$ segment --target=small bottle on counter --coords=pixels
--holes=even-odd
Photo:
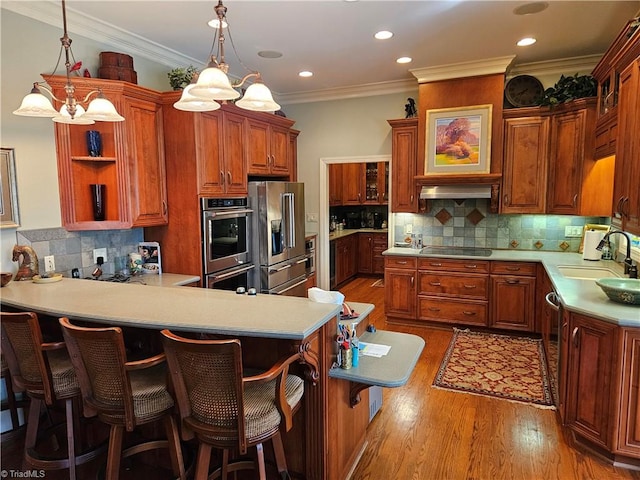
[[[601,259],[604,260],[610,260],[612,259],[612,255],[610,245],[608,241],[603,247],[602,250],[602,254]]]
[[[352,361],[352,366],[357,368],[359,360],[359,341],[356,334],[356,327],[357,323],[351,323],[351,339]]]

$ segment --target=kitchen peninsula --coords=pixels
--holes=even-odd
[[[35,311],[41,316],[41,321],[55,325],[58,317],[66,316],[73,320],[105,325],[116,325],[128,329],[144,332],[152,344],[162,328],[167,328],[179,332],[190,332],[218,337],[241,337],[246,364],[255,367],[268,367],[285,354],[300,354],[300,365],[292,365],[292,371],[306,377],[304,407],[294,416],[293,427],[283,438],[290,471],[303,473],[307,479],[345,479],[364,448],[369,405],[364,401],[352,407],[352,385],[366,396],[365,379],[356,376],[353,380],[330,378],[330,371],[335,359],[337,316],[341,306],[336,304],[316,303],[304,298],[263,295],[239,295],[234,292],[197,288],[168,287],[162,288],[145,285],[87,281],[64,278],[57,283],[37,284],[29,281],[13,282],[2,288],[1,308]],[[406,382],[425,342],[415,342],[412,335],[406,335],[415,355],[398,369],[399,383],[384,381],[388,386],[398,386]],[[362,313],[359,319],[363,329],[372,306],[367,304],[351,304]],[[401,341],[393,348],[400,353],[407,350]],[[335,422],[337,417],[344,418],[345,422]]]

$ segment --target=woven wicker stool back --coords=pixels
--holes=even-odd
[[[257,446],[258,468],[262,480],[266,476],[262,443],[272,439],[278,470],[283,478],[289,478],[280,431],[284,424],[290,424],[290,418],[299,405],[304,389],[304,383],[301,378],[288,374],[288,366],[297,360],[297,355],[283,359],[261,376],[243,377],[242,351],[240,341],[236,339],[224,340],[194,340],[178,336],[167,330],[162,330],[163,341],[182,424],[183,439],[187,439],[195,435],[199,441],[199,448],[196,472],[196,480],[208,478],[211,447],[224,450],[220,477],[225,479],[228,472],[246,468],[254,468],[253,462],[228,462],[230,451],[245,455],[248,447]],[[288,416],[288,422],[282,420]]]
[[[60,322],[74,368],[79,380],[86,415],[97,415],[99,419],[111,426],[109,450],[106,471],[107,480],[118,479],[121,458],[157,448],[169,448],[174,475],[186,478],[177,426],[173,414],[173,399],[167,390],[167,376],[164,354],[133,362],[127,361],[122,329],[118,327],[92,328],[73,325],[67,318],[61,318]],[[159,420],[164,422],[167,440],[144,442],[128,449],[126,455],[122,454],[123,430],[132,431],[138,426]]]
[[[79,425],[79,409],[80,391],[78,381],[68,355],[64,342],[44,342],[38,316],[32,312],[9,313],[2,312],[0,318],[2,337],[2,351],[8,365],[12,380],[19,389],[25,391],[31,400],[25,440],[25,460],[35,468],[47,470],[69,469],[70,479],[76,479],[76,466],[95,458],[98,452],[94,448],[81,454],[75,451],[82,448],[81,442],[77,442],[74,424]],[[41,410],[44,405],[51,406],[57,401],[64,401],[66,413],[67,458],[61,459],[47,458],[37,451],[38,436]]]

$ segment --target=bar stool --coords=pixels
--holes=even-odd
[[[15,438],[21,430],[23,432],[24,423],[20,424],[19,411],[20,408],[25,408],[28,402],[23,398],[18,401],[9,369],[9,367],[4,355],[0,354],[1,365],[0,372],[0,378],[4,381],[7,397],[6,402],[2,401],[2,411],[9,411],[11,422],[11,428],[1,434],[1,442],[9,441]]]
[[[97,447],[80,455],[75,451],[81,446],[76,444],[79,436],[79,419],[80,391],[77,379],[70,361],[64,342],[44,343],[37,315],[31,312],[11,313],[1,312],[2,351],[7,361],[12,378],[16,386],[26,392],[31,401],[27,423],[24,450],[24,456],[27,463],[38,469],[48,470],[69,469],[69,478],[76,479],[76,467],[93,459],[101,452]],[[52,406],[56,401],[63,401],[65,405],[66,420],[67,458],[51,459],[38,452],[37,445],[42,407]]]
[[[119,476],[121,459],[150,450],[168,447],[174,476],[186,479],[178,429],[173,414],[174,400],[167,390],[167,375],[165,365],[165,355],[161,354],[139,361],[127,361],[122,329],[118,327],[89,328],[72,325],[68,318],[60,318],[60,322],[74,368],[79,381],[86,415],[97,415],[100,420],[110,426],[110,435],[106,469],[106,480],[116,480]],[[122,450],[124,431],[132,432],[136,427],[160,420],[164,422],[167,439],[143,442]]]
[[[256,446],[260,480],[266,479],[263,442],[272,440],[278,470],[283,479],[289,476],[280,432],[291,429],[293,413],[299,408],[304,389],[304,381],[299,377],[288,374],[289,365],[299,359],[298,354],[282,359],[263,374],[243,378],[242,352],[240,340],[194,340],[178,336],[167,330],[162,330],[162,338],[182,425],[183,439],[188,440],[195,436],[199,442],[195,480],[207,479],[212,447],[224,450],[220,477],[226,480],[228,472],[255,467],[253,462],[240,461],[229,464],[229,453],[233,450],[244,456],[248,447]],[[216,479],[217,471],[210,475]]]

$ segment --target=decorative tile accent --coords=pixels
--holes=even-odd
[[[538,240],[534,245],[537,249],[541,249],[544,245],[544,243]]]
[[[473,225],[476,225],[485,218],[485,214],[484,216],[477,208],[471,211],[466,217]]]
[[[435,218],[443,225],[447,223],[452,217],[452,216],[447,210],[443,208],[436,215],[435,213]]]
[[[516,248],[519,246],[519,242],[517,240],[513,240],[510,242],[510,246],[515,249]]]
[[[559,245],[560,248],[564,251],[565,251],[570,247],[570,243],[566,242],[567,241],[562,241]]]
[[[455,199],[454,202],[458,205],[462,205],[465,201],[465,199]]]

